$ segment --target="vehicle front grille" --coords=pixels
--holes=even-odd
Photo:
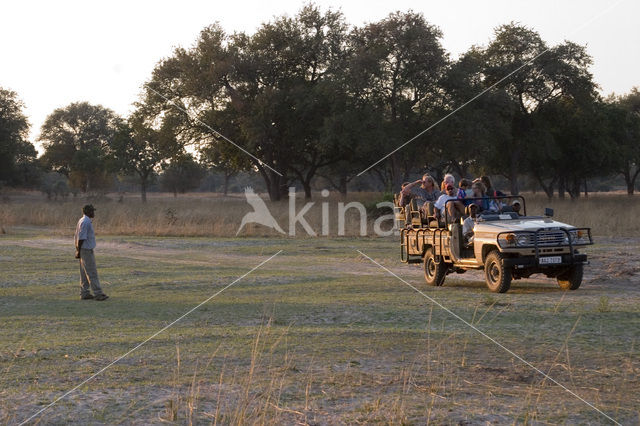
[[[561,230],[551,230],[547,231],[542,231],[537,234],[537,242],[539,246],[549,246],[564,245],[565,243],[566,234]]]
[[[537,233],[537,246],[552,246],[567,245],[566,239],[567,235],[561,230],[545,230]],[[536,234],[532,233],[526,235],[526,241],[521,235],[520,240],[520,245],[529,245],[534,246],[535,244]]]

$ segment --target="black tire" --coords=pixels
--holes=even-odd
[[[433,286],[442,286],[444,282],[446,275],[448,267],[441,259],[440,263],[435,263],[435,256],[432,248],[430,248],[425,252],[424,259],[424,271],[425,279],[428,285]]]
[[[500,252],[494,250],[488,254],[485,260],[484,268],[486,284],[490,291],[498,293],[504,293],[509,290],[512,278],[512,274],[510,269],[504,267],[503,258]]]
[[[583,277],[583,264],[576,264],[571,267],[565,272],[557,276],[557,281],[560,288],[564,290],[575,290],[579,288],[581,284]]]

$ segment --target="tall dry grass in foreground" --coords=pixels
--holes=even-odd
[[[64,201],[47,201],[40,194],[26,194],[10,196],[0,204],[0,225],[6,229],[17,226],[39,226],[51,229],[53,233],[66,234],[73,233],[82,205],[91,201],[97,208],[95,223],[97,231],[102,234],[164,236],[201,236],[230,237],[235,236],[244,214],[253,210],[247,203],[242,193],[226,197],[209,193],[182,194],[176,198],[169,194],[153,194],[145,205],[137,197],[131,196],[120,202],[115,201],[116,196],[89,200],[82,198]],[[631,197],[619,194],[599,194],[576,200],[549,200],[544,196],[526,194],[528,215],[541,215],[545,206],[555,209],[555,219],[577,226],[591,227],[594,235],[609,236],[640,236],[640,196]],[[338,236],[338,203],[357,201],[370,207],[384,198],[381,193],[352,193],[343,201],[336,193],[327,198],[314,193],[313,205],[304,216],[316,234],[322,236],[323,208],[329,220],[329,236]],[[264,198],[266,205],[285,233],[289,234],[289,201],[271,202]],[[350,208],[345,216],[345,236],[360,236],[360,212]],[[282,235],[261,225],[249,224],[239,234],[243,236],[275,236]],[[374,235],[373,228],[374,217],[369,212],[367,220],[367,235]],[[299,193],[296,202],[295,214],[299,213],[306,202]],[[296,236],[304,237],[309,235],[299,224],[296,228]],[[390,226],[391,220],[384,225]]]

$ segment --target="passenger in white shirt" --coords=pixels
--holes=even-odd
[[[463,222],[463,230],[462,228],[463,237],[467,245],[472,245],[474,238],[474,234],[475,220],[477,216],[478,208],[477,204],[471,204],[465,208],[468,215]]]
[[[456,187],[452,184],[447,184],[445,190],[447,191],[439,197],[435,203],[434,207],[438,210],[436,210],[439,219],[444,217],[447,212],[450,223],[458,220],[464,213],[464,206],[462,202],[458,201]],[[450,200],[456,200],[452,202],[446,202]]]

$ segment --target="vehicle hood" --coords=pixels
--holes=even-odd
[[[548,218],[528,218],[525,217],[518,219],[499,220],[482,222],[477,222],[474,228],[476,232],[496,232],[496,233],[508,231],[535,231],[542,228],[564,228],[571,229],[576,227]]]

